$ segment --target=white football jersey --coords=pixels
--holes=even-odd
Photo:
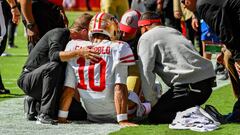
[[[71,40],[67,45],[65,51],[68,51],[84,47],[88,47],[93,48],[99,51],[101,57],[98,63],[94,63],[89,60],[82,58],[76,58],[69,60],[66,72],[65,86],[71,87],[73,88],[77,88],[80,94],[80,99],[82,104],[89,116],[94,117],[98,119],[105,118],[115,118],[116,113],[115,109],[114,100],[114,84],[119,83],[126,84],[127,74],[127,66],[135,64],[135,60],[132,51],[127,43],[118,41],[113,42],[108,40],[104,40],[99,43],[93,43],[89,41],[75,40]],[[116,68],[121,67],[126,70],[125,74],[117,74]]]

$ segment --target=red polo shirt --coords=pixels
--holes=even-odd
[[[49,2],[59,6],[62,6],[63,2],[63,0],[48,0]]]

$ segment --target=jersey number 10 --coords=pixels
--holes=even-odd
[[[89,88],[93,90],[94,91],[99,92],[103,92],[101,91],[105,90],[106,84],[106,61],[103,59],[101,57],[98,63],[92,63],[91,61],[89,66],[88,64],[88,79],[89,85],[88,83]],[[77,87],[81,89],[87,90],[87,85],[85,81],[84,73],[84,69],[86,65],[85,64],[86,60],[84,58],[80,58],[77,60],[77,64],[79,64],[78,73],[79,77],[79,81]],[[98,86],[95,85],[94,80],[95,73],[94,68],[96,64],[99,64],[100,68],[100,85]]]

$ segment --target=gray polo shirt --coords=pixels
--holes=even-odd
[[[215,74],[212,63],[208,60],[203,58],[196,50],[190,41],[183,37],[181,33],[175,29],[163,26],[157,26],[142,35],[139,41],[138,48],[139,64],[139,68],[141,73],[142,87],[143,92],[146,99],[151,102],[152,106],[157,102],[157,93],[153,89],[154,84],[156,79],[155,73],[159,75],[162,79],[169,87],[182,84],[195,83],[215,76]]]

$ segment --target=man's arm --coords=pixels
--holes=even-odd
[[[173,0],[173,7],[174,17],[177,19],[181,19],[183,12],[182,14],[181,4],[179,0]]]
[[[77,81],[76,83],[76,78],[74,73],[74,69],[72,68],[70,64],[67,64],[66,70],[65,73],[66,75],[64,85],[63,92],[60,99],[59,105],[58,122],[61,123],[68,123],[67,119],[70,105],[71,105],[72,99],[74,96],[76,92],[75,93],[75,88]]]
[[[59,7],[61,8],[60,11],[60,13],[62,17],[66,28],[68,28],[69,22],[67,17],[65,13],[65,11],[63,7],[64,6]]]
[[[14,23],[18,24],[20,19],[20,14],[19,10],[17,6],[17,2],[16,4],[15,0],[7,0],[7,1],[11,8],[12,18],[13,23]]]
[[[59,106],[58,121],[60,123],[70,123],[67,120],[69,109],[72,101],[72,97],[73,98],[75,93],[75,89],[70,87],[64,87],[62,97],[61,95]]]
[[[32,0],[20,0],[21,10],[24,17],[27,22],[28,23],[29,22],[33,22],[31,23],[35,22],[32,12]]]
[[[16,7],[17,9],[17,5],[15,1],[16,0],[7,0],[7,1],[11,8],[15,8]]]
[[[114,95],[114,99],[115,107],[117,115],[117,120],[120,125],[124,127],[127,126],[137,126],[137,124],[132,123],[128,121],[127,106],[128,96],[128,92],[126,84],[125,85],[128,74],[128,66],[119,64],[121,65],[117,65],[117,66],[115,70],[115,78]]]
[[[115,84],[114,91],[114,95],[115,107],[117,114],[117,120],[120,126],[126,127],[127,126],[137,126],[137,124],[132,123],[128,121],[127,111],[127,107],[128,95],[127,86],[124,84]]]
[[[140,73],[141,79],[141,88],[143,92],[145,99],[150,102],[153,107],[157,102],[158,101],[157,97],[157,93],[154,89],[155,80],[156,76],[154,72],[153,73],[155,66],[155,60],[156,54],[155,49],[152,42],[146,39],[141,39],[139,42],[138,48],[138,52],[139,60],[138,65]]]
[[[100,57],[98,52],[92,49],[86,48],[82,48],[80,49],[69,51],[62,51],[59,53],[60,59],[60,60],[64,62],[76,57],[82,57],[86,59],[89,59],[96,62],[100,59],[97,59]]]
[[[26,25],[30,25],[28,24],[32,25],[32,28],[27,28],[28,41],[33,42],[31,43],[36,43],[39,39],[39,31],[34,19],[32,12],[32,0],[20,0],[21,9],[23,16],[24,17],[26,21]],[[41,12],[40,10],[39,12]]]

